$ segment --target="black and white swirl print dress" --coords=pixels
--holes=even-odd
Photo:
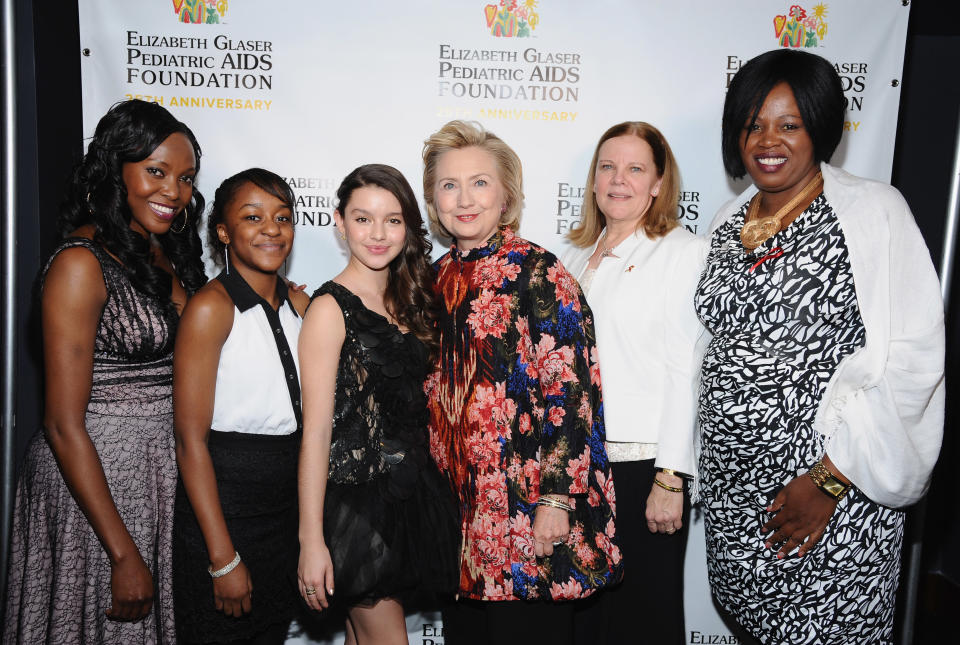
[[[865,330],[860,314],[844,236],[833,210],[822,193],[792,224],[751,253],[744,252],[739,237],[747,205],[715,231],[695,300],[700,318],[713,337],[703,360],[699,395],[699,416],[702,448],[700,463],[710,586],[718,602],[762,643],[820,645],[890,643],[904,519],[903,512],[874,504],[855,487],[840,502],[820,542],[801,559],[794,554],[778,561],[775,550],[765,549],[761,527],[771,515],[764,510],[784,485],[810,468],[824,453],[824,437],[813,428],[814,418],[827,385],[840,362],[865,344]]]

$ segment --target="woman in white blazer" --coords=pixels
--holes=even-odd
[[[683,562],[689,506],[689,481],[695,471],[693,440],[695,405],[693,390],[696,339],[701,329],[693,307],[693,295],[702,267],[703,243],[678,224],[679,171],[667,141],[656,128],[644,122],[625,122],[609,128],[599,140],[587,175],[582,221],[568,236],[573,244],[562,262],[580,282],[594,315],[609,456],[617,493],[617,522],[627,572],[622,586],[602,593],[577,615],[579,642],[610,643],[633,642],[639,625],[646,643],[683,643]]]

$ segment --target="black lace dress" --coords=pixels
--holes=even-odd
[[[458,516],[449,488],[428,454],[426,398],[422,389],[428,366],[428,352],[413,333],[403,333],[381,315],[366,308],[358,297],[338,283],[326,282],[314,295],[332,294],[342,310],[346,332],[338,367],[328,481],[324,507],[324,533],[334,566],[336,599],[352,606],[386,597],[406,598],[415,593],[452,593],[457,584]]]

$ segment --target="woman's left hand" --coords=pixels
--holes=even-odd
[[[541,505],[536,507],[533,528],[533,532],[535,543],[535,552],[537,557],[545,557],[553,554],[555,543],[562,543],[568,539],[570,528],[568,514],[566,510]]]
[[[684,493],[669,491],[653,483],[647,500],[645,515],[647,526],[650,532],[654,533],[675,534],[682,526],[682,520]],[[683,481],[680,477],[663,473],[658,473],[654,476],[661,478],[666,484],[683,489]]]
[[[777,545],[784,543],[777,554],[777,558],[784,558],[795,548],[799,547],[798,557],[802,557],[806,552],[813,548],[822,536],[837,506],[837,501],[820,491],[807,474],[802,474],[791,481],[781,490],[767,510],[775,514],[762,527],[763,532],[774,531],[766,540],[765,547],[772,549]]]

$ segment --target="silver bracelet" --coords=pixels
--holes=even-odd
[[[208,567],[208,572],[212,578],[219,578],[233,571],[239,564],[241,560],[239,553],[235,551],[235,556],[233,560],[222,568],[217,570],[212,570],[212,565]]]

